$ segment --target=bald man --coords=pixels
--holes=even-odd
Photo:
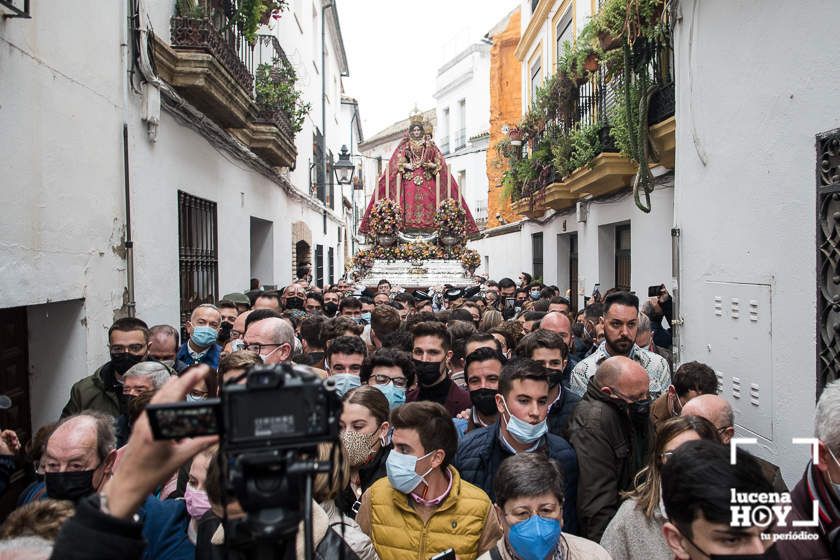
[[[88,410],[63,420],[50,436],[45,446],[43,456],[41,460],[45,471],[45,481],[47,496],[52,499],[76,501],[99,490],[111,476],[116,455],[113,417],[97,412]]]
[[[589,381],[585,394],[573,413],[568,426],[570,441],[578,453],[578,461],[581,466],[578,483],[578,507],[581,536],[597,542],[620,505],[620,492],[630,490],[636,473],[647,463],[650,434],[649,410],[650,406],[649,384],[650,380],[648,373],[638,362],[623,356],[615,356],[602,361],[595,374]]]
[[[244,336],[245,348],[259,354],[262,361],[267,364],[276,364],[290,361],[294,345],[294,331],[289,322],[283,318],[275,317],[269,317],[264,319],[252,322],[248,327]]]
[[[734,425],[735,421],[733,409],[726,399],[717,395],[706,394],[695,397],[685,404],[681,412],[681,416],[697,416],[705,418],[714,424],[724,444],[729,445],[735,434]],[[751,447],[744,447],[744,451],[750,453],[758,462],[766,479],[770,482],[776,492],[787,492],[788,488],[782,477],[779,467],[753,454]]]

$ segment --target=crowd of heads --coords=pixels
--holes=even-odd
[[[484,431],[496,429],[505,454],[475,489],[493,506],[487,514],[499,528],[498,539],[520,558],[544,558],[556,549],[576,546],[571,531],[609,547],[617,517],[613,510],[598,529],[586,526],[588,518],[579,508],[580,527],[569,526],[569,504],[587,493],[569,486],[589,465],[578,462],[592,450],[577,446],[587,428],[584,409],[608,405],[633,441],[629,486],[614,489],[616,505],[631,499],[643,517],[657,524],[664,542],[678,558],[706,558],[710,554],[761,552],[768,546],[758,531],[744,533],[739,545],[725,540],[730,488],[756,493],[772,489],[753,457],[739,453],[737,465],[730,465],[728,445],[737,431],[733,408],[719,393],[715,370],[700,362],[684,362],[671,374],[669,343],[658,337],[670,329],[668,293],[641,302],[633,293],[615,290],[592,298],[579,310],[556,286],[546,286],[523,271],[516,281],[508,277],[471,289],[405,290],[383,279],[369,289],[344,282],[319,289],[304,277],[280,290],[253,289],[194,306],[183,325],[148,325],[138,318],[120,318],[107,330],[109,361],[72,389],[70,400],[55,423],[40,430],[28,445],[27,455],[36,467],[32,483],[3,527],[3,538],[53,540],[80,498],[102,490],[121,463],[126,444],[145,407],[167,383],[200,365],[211,370],[183,396],[192,403],[219,396],[227,385],[246,383],[248,372],[255,364],[298,364],[329,380],[342,401],[340,447],[320,445],[320,460],[333,461],[333,472],[316,477],[313,496],[318,504],[333,504],[357,522],[380,553],[384,546],[372,510],[383,507],[376,480],[386,480],[391,491],[408,495],[412,502],[432,511],[452,496],[455,473],[471,464],[470,448]],[[197,455],[159,489],[159,498],[183,499],[192,526],[209,513],[222,518],[232,496],[226,495],[215,446]],[[822,443],[826,478],[840,482],[840,386],[827,388],[817,412],[817,436]],[[574,469],[551,454],[560,440],[571,455]],[[653,368],[666,364],[667,381],[656,392]],[[583,375],[583,389],[575,396],[574,381]],[[201,548],[194,526],[189,538]],[[479,542],[494,533],[485,527]]]

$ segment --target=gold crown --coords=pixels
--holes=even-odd
[[[426,124],[424,121],[423,114],[418,111],[410,114],[410,126],[417,124],[421,125],[421,126]]]

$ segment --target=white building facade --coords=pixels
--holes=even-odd
[[[355,143],[362,136],[357,104],[342,103],[342,77],[349,74],[334,1],[323,16],[326,40],[323,65],[320,3],[290,2],[290,11],[260,27],[253,52],[238,39],[240,59],[219,47],[182,48],[185,24],[176,22],[174,2],[139,2],[139,13],[129,15],[126,2],[82,2],[50,4],[32,2],[30,18],[0,20],[2,82],[0,92],[2,191],[10,212],[3,222],[0,249],[0,321],[7,330],[14,359],[8,366],[0,391],[13,397],[14,407],[3,422],[25,436],[58,416],[73,384],[108,360],[107,330],[115,318],[132,314],[152,325],[164,323],[179,327],[195,304],[248,288],[251,277],[269,287],[289,284],[298,265],[310,262],[319,283],[334,283],[343,273],[351,220],[348,188],[318,174],[317,137],[325,131],[325,153],[335,159],[355,128]],[[312,106],[299,133],[257,117],[250,84],[258,65],[284,54],[295,69],[303,100]],[[214,1],[206,1],[202,18],[212,19]],[[143,32],[134,33],[126,23],[132,15]],[[322,113],[322,74],[325,93]]]
[[[435,133],[436,143],[445,156],[452,173],[479,227],[483,226],[487,219],[487,186],[486,157],[489,141],[489,128],[490,94],[489,90],[490,56],[490,43],[483,40],[469,46],[439,68],[436,81],[437,89],[435,93],[437,126]]]

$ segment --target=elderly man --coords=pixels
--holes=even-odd
[[[130,397],[137,397],[146,394],[155,392],[162,387],[171,376],[170,370],[164,364],[152,361],[148,362],[142,362],[130,368],[123,378],[123,395]]]
[[[776,531],[780,533],[798,533],[804,530],[809,538],[789,539],[778,539],[775,548],[776,557],[782,560],[796,560],[801,558],[818,559],[840,558],[840,540],[837,530],[840,525],[840,381],[835,381],[825,387],[818,401],[815,413],[815,437],[819,440],[817,457],[812,457],[805,469],[804,474],[791,493],[792,511],[785,527],[777,526]],[[795,527],[792,522],[813,519],[813,502],[815,498],[820,502],[820,524],[816,527]]]
[[[80,380],[72,386],[69,400],[62,412],[61,417],[67,417],[87,409],[94,410],[117,417],[125,411],[125,401],[122,395],[121,383],[123,374],[136,364],[144,360],[149,352],[149,333],[146,323],[136,318],[121,318],[114,322],[108,332],[110,360],[99,368],[91,375]]]
[[[570,390],[582,397],[587,390],[589,380],[594,374],[600,363],[612,356],[625,356],[635,361],[648,373],[650,394],[655,398],[665,391],[670,384],[670,368],[666,360],[659,355],[640,348],[636,343],[639,315],[639,301],[636,296],[627,292],[614,292],[606,297],[604,303],[604,313],[602,323],[605,340],[598,346],[592,354],[579,362],[572,371]]]
[[[586,393],[572,414],[568,427],[571,442],[578,454],[578,461],[581,466],[578,483],[578,508],[581,531],[579,535],[598,542],[611,519],[617,511],[621,501],[620,493],[632,489],[634,476],[647,462],[650,428],[648,415],[650,403],[648,374],[638,362],[623,356],[615,356],[602,361],[595,374],[588,382]]]
[[[287,362],[290,360],[294,346],[294,331],[288,321],[277,317],[268,317],[249,324],[244,336],[245,348],[258,354],[263,362],[267,364],[275,364]]]
[[[286,287],[283,291],[282,297],[284,310],[289,310],[293,309],[304,310],[307,296],[306,288],[303,284],[295,283]]]
[[[683,406],[681,416],[700,416],[714,424],[723,443],[728,445],[735,434],[735,421],[733,409],[726,399],[714,394],[705,394],[693,398]],[[787,487],[782,477],[779,467],[761,458],[752,456],[760,465],[764,475],[777,492],[787,492]]]
[[[188,366],[198,364],[206,364],[216,369],[220,358],[221,348],[217,343],[217,339],[221,322],[221,313],[215,305],[209,304],[201,304],[193,310],[190,319],[185,326],[189,339],[183,343],[176,358]]]
[[[170,325],[163,324],[154,326],[149,329],[150,343],[148,356],[152,359],[161,362],[173,371],[180,372],[186,369],[187,365],[177,360],[177,355],[180,344],[180,335],[177,329]]]
[[[99,412],[89,410],[66,418],[57,426],[47,441],[41,461],[45,472],[45,480],[47,496],[52,499],[76,501],[99,490],[113,473],[113,466],[116,456],[113,418]]]

